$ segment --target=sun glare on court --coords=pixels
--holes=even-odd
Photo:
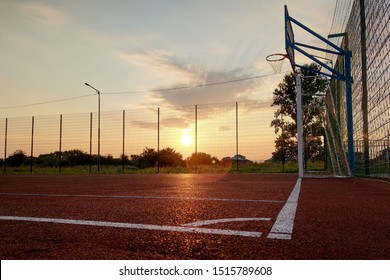
[[[180,143],[181,142],[183,146],[188,146],[192,145],[193,141],[193,139],[191,135],[186,132],[185,132],[181,135],[180,139]]]

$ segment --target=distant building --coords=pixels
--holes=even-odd
[[[236,162],[248,164],[252,164],[254,162],[245,158],[247,157],[240,155],[236,155],[232,157],[231,156],[231,160],[234,162]]]

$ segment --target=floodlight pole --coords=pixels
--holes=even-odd
[[[84,84],[89,87],[90,87],[95,90],[98,96],[98,163],[97,161],[98,165],[97,167],[98,169],[98,174],[100,171],[100,91],[94,87],[87,83]]]

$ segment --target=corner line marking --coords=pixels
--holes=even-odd
[[[299,196],[301,186],[302,178],[298,178],[294,188],[291,193],[287,201],[284,206],[279,213],[277,218],[270,232],[266,238],[273,239],[291,239],[294,223]]]

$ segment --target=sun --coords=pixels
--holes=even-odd
[[[193,142],[192,136],[186,132],[185,132],[181,135],[180,139],[180,143],[181,141],[182,145],[186,146],[190,146]]]

